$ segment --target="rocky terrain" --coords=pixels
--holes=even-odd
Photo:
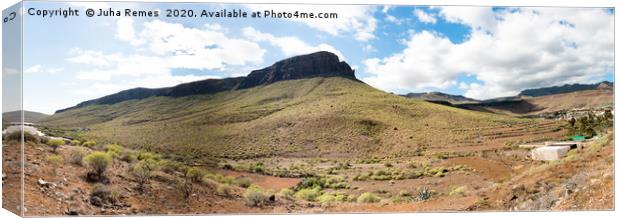
[[[25,148],[25,213],[32,216],[75,214],[105,215],[120,214],[293,213],[384,212],[437,211],[573,210],[612,209],[613,159],[613,116],[585,119],[576,124],[560,120],[535,118],[502,112],[498,108],[507,106],[468,108],[407,98],[378,90],[356,79],[353,70],[332,53],[320,52],[285,59],[263,69],[253,71],[246,77],[199,81],[161,89],[133,89],[78,104],[74,107],[59,111],[37,125],[44,137],[27,137]],[[573,149],[562,159],[549,162],[533,160],[528,149],[519,144],[566,140],[586,129],[590,134],[579,149]],[[18,143],[18,134],[3,135],[4,170],[7,174],[4,193],[7,198],[3,206],[12,211],[17,211],[15,187],[19,186]],[[519,101],[519,97],[496,100],[500,102]]]

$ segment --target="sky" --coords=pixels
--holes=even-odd
[[[25,2],[25,8],[49,9],[66,8],[103,8],[147,10],[158,10],[162,13],[156,18],[114,17],[96,17],[44,18],[37,16],[24,16],[24,51],[23,55],[24,87],[24,109],[52,114],[56,110],[72,106],[81,102],[137,87],[157,88],[210,78],[221,78],[247,75],[252,70],[262,68],[287,57],[319,51],[331,51],[355,68],[357,78],[374,87],[389,92],[400,93],[437,91],[479,99],[485,99],[515,95],[524,89],[576,83],[593,83],[605,80],[613,81],[614,52],[613,9],[597,8],[563,8],[553,7],[515,8],[457,6],[431,7],[368,5],[279,5],[128,3],[89,3]],[[201,10],[240,9],[251,12],[264,10],[338,13],[338,19],[210,18],[165,18],[165,9],[192,9],[199,14]]]

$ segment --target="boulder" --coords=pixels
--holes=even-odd
[[[531,151],[531,155],[532,159],[537,160],[543,160],[547,161],[556,160],[562,159],[570,149],[570,146],[547,146],[543,147],[537,148]]]

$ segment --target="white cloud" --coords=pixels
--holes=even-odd
[[[41,65],[36,65],[32,66],[24,70],[25,73],[36,73],[40,71],[41,67]]]
[[[426,88],[446,88],[457,86],[456,81],[459,75],[470,74],[479,81],[457,85],[465,92],[465,96],[482,99],[513,95],[526,88],[540,87],[578,82],[582,83],[595,82],[613,71],[613,15],[602,9],[552,8],[522,8],[518,10],[502,10],[494,12],[489,8],[469,7],[450,7],[448,13],[442,7],[439,13],[473,27],[469,37],[463,43],[455,44],[444,36],[429,31],[415,32],[406,41],[406,48],[400,52],[384,58],[372,58],[364,62],[367,72],[372,75],[362,79],[370,84],[382,89],[392,91],[401,90],[422,91]]]
[[[426,23],[435,24],[437,21],[434,15],[427,13],[422,10],[418,9],[415,9],[414,12],[414,14],[421,22]]]
[[[24,71],[24,73],[30,74],[35,73],[40,73],[55,74],[59,72],[64,70],[64,68],[44,68],[39,64],[26,68]]]
[[[259,42],[265,41],[279,48],[283,52],[285,56],[291,56],[303,54],[311,53],[319,51],[328,51],[333,53],[337,55],[341,61],[346,59],[341,52],[332,46],[328,44],[322,43],[316,46],[309,45],[300,39],[296,37],[277,37],[271,34],[261,32],[251,27],[246,27],[241,30],[246,38]]]
[[[386,13],[385,19],[389,22],[393,23],[397,25],[401,25],[403,23],[403,19],[399,19],[391,15],[387,14]]]
[[[262,63],[265,51],[255,42],[245,39],[229,37],[220,31],[227,31],[223,27],[216,25],[206,25],[202,28],[189,28],[179,24],[156,20],[144,23],[141,31],[135,31],[132,19],[121,18],[117,22],[117,28],[116,37],[121,41],[126,42],[135,48],[136,54],[112,53],[74,48],[69,53],[68,62],[85,65],[87,67],[75,73],[75,77],[79,80],[92,85],[84,85],[93,89],[76,89],[77,94],[95,97],[113,93],[125,89],[137,87],[145,87],[152,88],[176,85],[180,83],[219,77],[210,75],[172,75],[173,69],[212,70],[226,72],[230,66],[250,66]]]
[[[301,7],[291,4],[280,4],[276,5],[260,4],[250,4],[246,6],[255,11],[273,10],[275,12],[286,12],[293,13],[298,10],[301,13],[337,13],[337,19],[323,19],[295,18],[287,19],[292,21],[304,23],[306,25],[317,30],[327,33],[334,36],[343,36],[350,34],[357,40],[364,42],[375,38],[374,32],[377,26],[377,21],[373,15],[377,8],[376,6],[364,5],[330,5],[328,8],[323,5],[305,5]]]

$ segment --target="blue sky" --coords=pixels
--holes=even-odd
[[[460,7],[366,6],[324,6],[213,4],[184,4],[182,8],[192,9],[198,13],[203,9],[212,11],[224,8],[248,11],[260,11],[266,9],[309,12],[339,12],[339,19],[324,20],[227,18],[169,18],[162,16],[156,18],[98,17],[45,18],[25,15],[24,20],[24,109],[47,113],[72,106],[80,102],[136,87],[163,87],[196,80],[246,75],[252,70],[268,66],[274,62],[291,56],[321,50],[334,52],[356,69],[356,77],[377,88],[396,93],[439,91],[482,99],[514,95],[523,89],[578,82],[589,83],[605,80],[613,81],[613,11],[593,8],[516,8]],[[162,15],[167,8],[180,8],[179,4],[78,3],[80,4],[25,2],[25,8],[50,9],[73,7],[82,11],[86,8],[102,8],[152,10],[159,9]]]

